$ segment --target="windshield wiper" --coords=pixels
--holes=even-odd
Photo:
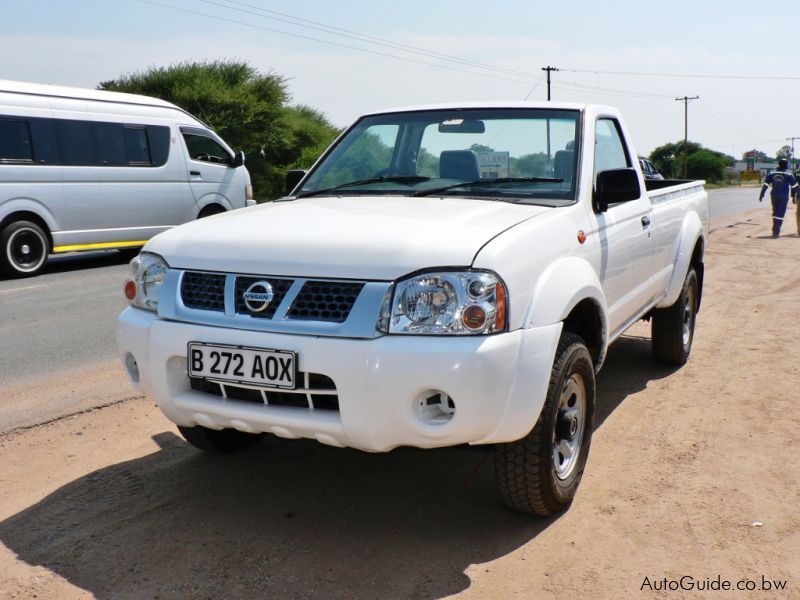
[[[296,196],[298,198],[303,198],[330,193],[345,188],[376,183],[390,182],[407,183],[417,183],[428,180],[430,177],[420,176],[382,176],[348,182],[328,188],[301,193]]]
[[[411,195],[414,196],[422,196],[433,195],[453,189],[464,187],[484,186],[498,184],[524,182],[532,182],[537,183],[541,182],[550,183],[559,183],[564,181],[560,178],[532,177],[504,177],[506,178],[487,179],[483,179],[440,187],[422,190]]]

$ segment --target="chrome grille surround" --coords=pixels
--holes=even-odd
[[[376,329],[384,299],[393,285],[390,281],[363,281],[314,277],[299,277],[217,272],[171,268],[165,274],[159,299],[158,316],[169,320],[228,328],[291,334],[370,339],[384,335]],[[248,286],[257,281],[269,282],[275,293],[268,310],[253,314],[241,300],[241,295]],[[202,288],[201,303],[194,292],[186,296],[186,290],[193,290],[197,283],[213,282],[213,301],[202,296],[210,291]],[[219,290],[222,289],[223,303],[219,302]],[[201,306],[204,302],[214,307]]]

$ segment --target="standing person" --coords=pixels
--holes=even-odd
[[[794,192],[798,189],[798,185],[797,181],[793,175],[787,171],[788,163],[787,159],[781,158],[778,163],[778,169],[769,173],[766,177],[759,196],[759,202],[763,201],[766,190],[771,186],[772,219],[773,217],[772,238],[779,238],[782,223],[786,212],[790,194]]]

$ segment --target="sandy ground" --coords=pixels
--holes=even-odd
[[[191,449],[148,399],[136,397],[0,437],[0,598],[246,598],[271,597],[366,598],[431,598],[456,594],[478,598],[776,598],[800,598],[800,474],[799,339],[800,241],[789,221],[785,238],[769,240],[766,209],[715,225],[706,257],[706,288],[692,358],[679,370],[662,367],[651,358],[647,324],[639,324],[613,346],[598,382],[598,415],[590,459],[578,497],[569,510],[553,519],[533,519],[505,510],[494,488],[492,459],[486,449],[399,450],[381,456],[330,448],[311,442],[272,439],[237,457],[209,457]],[[786,591],[654,592],[656,585],[685,576],[701,581],[752,581],[760,591],[762,580],[787,580]],[[126,385],[118,371],[106,375]]]

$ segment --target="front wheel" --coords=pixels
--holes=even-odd
[[[496,481],[502,497],[507,506],[522,513],[549,516],[564,508],[573,500],[580,482],[588,454],[592,435],[595,400],[595,383],[593,362],[582,338],[572,333],[564,333],[559,341],[546,399],[537,423],[528,435],[517,441],[495,445],[495,467]]]
[[[28,221],[15,221],[4,227],[0,233],[0,272],[13,277],[20,277],[37,275],[43,268],[50,251],[50,246],[47,236],[42,228],[35,223]]]
[[[207,452],[228,454],[243,450],[256,443],[262,438],[264,434],[251,434],[232,429],[215,430],[200,426],[189,427],[177,426],[180,432],[187,442],[199,449]]]
[[[655,310],[652,315],[651,334],[653,351],[657,359],[668,364],[681,366],[687,362],[693,343],[699,291],[698,277],[694,267],[689,268],[679,299],[669,308]]]

